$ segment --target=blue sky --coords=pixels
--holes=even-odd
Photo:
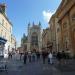
[[[7,7],[6,12],[8,17],[12,23],[13,25],[13,33],[15,36],[18,42],[19,40],[20,42],[20,39],[22,36],[24,32],[27,36],[27,27],[29,22],[32,24],[34,20],[35,25],[36,24],[38,24],[40,20],[42,27],[43,28],[49,27],[48,26],[48,21],[50,16],[52,15],[59,5],[61,1],[62,0],[0,0],[0,3],[6,3]]]

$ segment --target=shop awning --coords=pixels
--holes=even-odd
[[[1,43],[4,44],[8,41],[7,40],[1,37],[0,38],[0,45]]]

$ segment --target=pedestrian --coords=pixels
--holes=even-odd
[[[66,55],[64,51],[62,51],[62,64],[66,64]]]
[[[35,52],[32,52],[32,61],[35,62]]]
[[[8,58],[11,59],[12,59],[12,55],[10,51],[8,54],[9,54]]]
[[[18,53],[20,54],[20,61],[22,58],[22,53]]]
[[[58,64],[61,64],[62,54],[61,52],[57,52],[57,56],[56,57],[58,61]]]
[[[37,62],[40,58],[40,52],[38,51],[36,52],[37,60]]]
[[[27,53],[25,51],[24,56],[24,64],[26,64],[27,57]]]
[[[53,64],[53,60],[52,62],[53,56],[51,52],[50,52],[48,56],[48,62],[49,64]]]
[[[46,52],[44,50],[42,53],[43,64],[45,64],[46,58]]]
[[[28,57],[30,63],[31,61],[31,52],[28,52]]]

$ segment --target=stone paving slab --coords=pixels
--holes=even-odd
[[[23,64],[23,60],[20,61],[19,59],[16,60],[14,56],[14,59],[8,60],[7,67],[8,65],[8,71],[6,72],[7,71],[1,72],[0,71],[0,75],[75,75],[75,66],[73,61],[73,63],[72,65],[70,61],[70,64],[64,65],[59,65],[55,63],[53,64],[52,65],[47,63],[47,61],[44,65],[42,61],[42,60],[38,62],[36,61],[37,62],[26,63],[28,64]]]
[[[75,65],[71,66],[73,65],[57,65],[55,66],[59,71],[64,72],[75,72]]]

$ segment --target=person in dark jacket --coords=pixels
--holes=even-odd
[[[42,51],[42,52],[43,64],[45,64],[47,56],[47,52],[46,51]]]
[[[62,64],[66,64],[66,55],[64,51],[62,51]]]
[[[37,62],[40,58],[40,52],[37,51],[36,54],[37,58]]]
[[[61,64],[62,54],[63,53],[59,52],[57,54],[57,59],[59,64]]]
[[[30,63],[31,61],[31,52],[28,52],[28,57]]]
[[[27,53],[25,51],[24,56],[24,64],[26,64],[27,57]]]

